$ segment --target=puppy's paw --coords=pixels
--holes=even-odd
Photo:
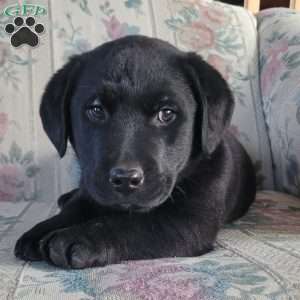
[[[53,232],[44,237],[40,242],[40,251],[44,260],[53,265],[64,268],[80,269],[95,266],[106,265],[106,260],[101,257],[101,251],[96,251],[96,247],[92,243],[85,235],[79,233],[71,227],[72,228],[61,229]]]
[[[28,231],[22,236],[17,240],[17,242],[15,246],[14,253],[16,257],[27,261],[38,261],[42,259],[42,257],[39,250],[39,239],[32,231]]]

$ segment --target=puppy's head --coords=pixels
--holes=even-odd
[[[179,177],[189,165],[200,157],[204,159],[215,150],[222,138],[222,134],[230,121],[233,108],[233,99],[226,83],[219,73],[195,54],[182,52],[164,41],[140,36],[130,36],[103,45],[90,52],[73,58],[51,78],[42,99],[40,113],[45,131],[61,156],[65,153],[68,138],[72,144],[78,157],[82,172],[81,186],[97,201],[103,205],[127,209],[148,210],[159,205],[168,199]]]

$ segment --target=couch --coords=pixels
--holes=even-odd
[[[34,17],[47,28],[40,37],[39,47],[32,48],[25,46],[13,48],[3,27],[13,19],[2,14],[0,20],[0,299],[32,300],[37,299],[136,299],[152,300],[201,299],[205,300],[242,299],[300,299],[300,24],[300,13],[289,9],[279,8],[266,10],[254,15],[243,8],[209,0],[113,0],[109,1],[83,0],[39,0],[30,2],[47,7],[47,15]],[[51,74],[61,66],[70,55],[86,51],[99,44],[129,34],[142,34],[162,38],[184,50],[197,52],[218,69],[230,85],[235,97],[236,105],[231,128],[251,156],[257,172],[257,196],[255,202],[246,216],[232,224],[224,226],[218,236],[214,251],[200,257],[187,258],[181,257],[139,261],[131,261],[105,267],[82,270],[62,270],[41,262],[25,263],[16,259],[13,254],[13,247],[17,238],[36,223],[57,212],[57,197],[77,185],[80,172],[74,155],[70,146],[65,157],[61,160],[43,131],[39,117],[39,103],[42,91]],[[15,2],[7,0],[0,0],[1,9]]]

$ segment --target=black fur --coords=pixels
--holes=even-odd
[[[234,106],[233,98],[228,86],[220,74],[196,54],[182,52],[164,41],[140,36],[130,36],[103,45],[87,53],[74,57],[59,71],[51,79],[42,98],[40,111],[44,129],[62,157],[65,153],[68,138],[75,149],[82,171],[80,187],[61,197],[58,202],[62,209],[59,214],[35,226],[18,240],[14,255],[25,260],[43,260],[63,268],[82,268],[109,264],[131,259],[144,259],[174,256],[192,256],[204,254],[212,249],[219,229],[225,222],[235,220],[245,213],[255,197],[255,176],[252,164],[244,149],[228,130]]]

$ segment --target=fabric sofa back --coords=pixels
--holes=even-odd
[[[85,2],[71,1],[53,1],[40,0],[31,2],[43,5],[47,8],[47,15],[36,18],[38,23],[44,24],[46,31],[40,38],[40,45],[34,49],[24,46],[15,49],[9,44],[10,37],[1,31],[0,42],[0,86],[1,90],[0,111],[0,191],[6,201],[33,200],[52,201],[62,193],[76,186],[79,176],[79,169],[71,149],[69,149],[65,157],[60,160],[42,128],[38,113],[41,94],[51,74],[64,64],[69,56],[86,51],[104,42],[130,34],[143,34],[164,39],[186,51],[194,51],[200,54],[220,71],[232,88],[236,101],[236,105],[231,128],[246,148],[257,168],[258,188],[274,189],[270,144],[264,119],[260,87],[258,52],[258,37],[255,17],[243,8],[224,4],[208,0],[128,1],[102,1],[90,0]],[[12,21],[12,18],[1,15],[1,26]],[[1,1],[1,9],[14,1]]]

